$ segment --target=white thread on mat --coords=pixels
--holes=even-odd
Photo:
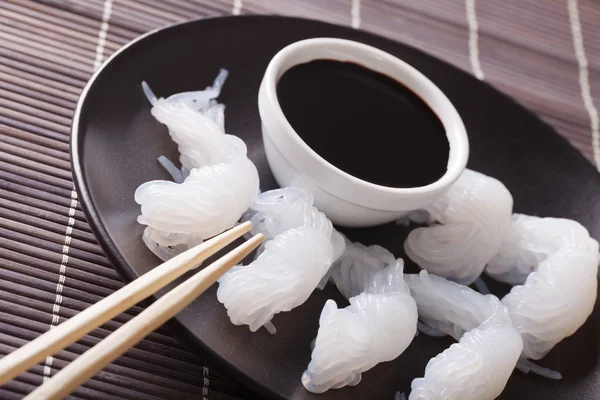
[[[52,318],[49,329],[52,329],[57,326],[60,320],[60,310],[63,299],[62,293],[63,291],[66,279],[66,272],[69,259],[69,253],[73,229],[75,222],[74,216],[78,201],[76,190],[72,190],[70,207],[68,213],[68,219],[62,253],[62,257],[59,272],[58,280],[55,292],[55,299],[52,310]],[[43,371],[43,380],[45,381],[49,379],[52,371],[53,358],[52,356],[48,356],[45,361]]]
[[[209,384],[210,384],[209,377],[209,368],[205,366],[203,368],[203,377],[202,400],[208,400]]]
[[[104,50],[106,43],[106,39],[109,26],[108,22],[112,11],[112,6],[113,0],[105,0],[103,8],[103,14],[100,29],[98,35],[98,40],[94,64],[94,71],[98,69],[101,65],[104,57]]]
[[[568,0],[568,10],[574,48],[579,70],[579,81],[581,94],[584,105],[590,119],[590,124],[592,139],[592,147],[594,160],[597,168],[600,170],[600,124],[598,112],[593,101],[589,79],[588,62],[584,46],[582,29],[579,15],[578,0]]]
[[[352,0],[351,7],[351,19],[352,27],[356,29],[360,28],[361,24],[361,18],[360,11],[361,5],[360,0]]]
[[[478,24],[475,7],[475,0],[466,0],[465,6],[466,10],[466,14],[469,30],[469,53],[470,61],[473,73],[478,79],[483,80],[484,76],[481,66],[479,54],[478,39]]]
[[[240,15],[241,11],[243,7],[243,1],[241,0],[234,0],[233,3],[232,14],[236,15]]]

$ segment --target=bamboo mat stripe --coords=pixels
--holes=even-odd
[[[509,94],[550,124],[589,160],[600,167],[600,137],[598,115],[600,95],[600,4],[593,0],[455,0],[449,1],[423,0],[0,0],[0,356],[5,355],[123,286],[92,235],[73,187],[69,157],[70,124],[76,101],[87,80],[108,56],[132,39],[152,29],[193,18],[260,13],[307,17],[367,30],[422,49],[466,71]],[[76,391],[70,398],[87,400],[106,399],[254,399],[258,396],[215,370],[180,346],[164,329],[159,329]],[[0,399],[20,399],[68,363],[143,310],[138,305],[0,388]]]

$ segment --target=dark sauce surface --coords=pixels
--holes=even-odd
[[[403,188],[423,186],[434,182],[443,176],[446,171],[449,154],[449,145],[443,125],[437,116],[421,98],[399,82],[387,76],[353,63],[328,60],[317,60],[295,66],[284,73],[277,85],[277,93],[280,105],[287,119],[302,139],[323,158],[347,173],[369,182],[390,187]]]

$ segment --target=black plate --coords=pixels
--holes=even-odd
[[[215,76],[220,66],[231,71],[220,100],[226,104],[226,131],[247,141],[250,156],[260,172],[261,188],[265,190],[276,186],[266,161],[261,140],[257,96],[260,79],[271,57],[287,44],[310,37],[340,37],[370,44],[397,56],[420,70],[445,92],[461,114],[470,137],[471,151],[469,167],[501,179],[514,195],[515,211],[543,216],[560,216],[574,219],[584,224],[597,239],[600,234],[600,176],[586,160],[536,116],[490,86],[459,70],[418,50],[365,32],[314,21],[281,17],[249,16],[199,20],[163,29],[137,39],[113,56],[93,78],[82,94],[73,125],[72,158],[75,180],[84,210],[99,241],[111,261],[126,280],[132,280],[149,270],[159,262],[146,248],[140,239],[143,228],[135,222],[140,208],[134,203],[133,194],[138,185],[149,180],[169,177],[155,159],[163,153],[173,160],[179,158],[164,126],[155,121],[139,84],[145,79],[159,96],[206,87]],[[274,318],[279,333],[273,338],[264,330],[251,334],[247,328],[232,326],[224,308],[216,299],[214,287],[173,319],[169,326],[180,340],[226,372],[270,398],[297,399],[391,399],[396,390],[408,392],[413,378],[422,376],[427,361],[452,343],[449,339],[418,337],[402,356],[392,362],[381,364],[363,375],[363,380],[357,387],[331,391],[319,396],[310,394],[301,386],[300,377],[310,358],[309,344],[316,334],[319,314],[326,299],[332,297],[344,304],[334,287],[315,293],[303,306]],[[545,366],[560,370],[565,378],[560,383],[514,372],[501,399],[600,399],[599,327],[600,313],[597,306],[592,316],[576,334],[560,343],[541,363]],[[406,232],[393,224],[371,229],[346,231],[353,239],[382,245],[402,256],[402,245]],[[500,295],[506,292],[506,286],[492,285],[493,290]]]

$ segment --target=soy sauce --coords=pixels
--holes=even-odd
[[[376,184],[397,188],[419,187],[432,183],[442,177],[446,171],[449,154],[449,146],[444,127],[438,117],[422,99],[408,88],[391,78],[357,64],[323,59],[295,66],[283,74],[277,85],[277,95],[284,114],[294,129],[305,142],[322,157],[340,169],[356,177]]]

